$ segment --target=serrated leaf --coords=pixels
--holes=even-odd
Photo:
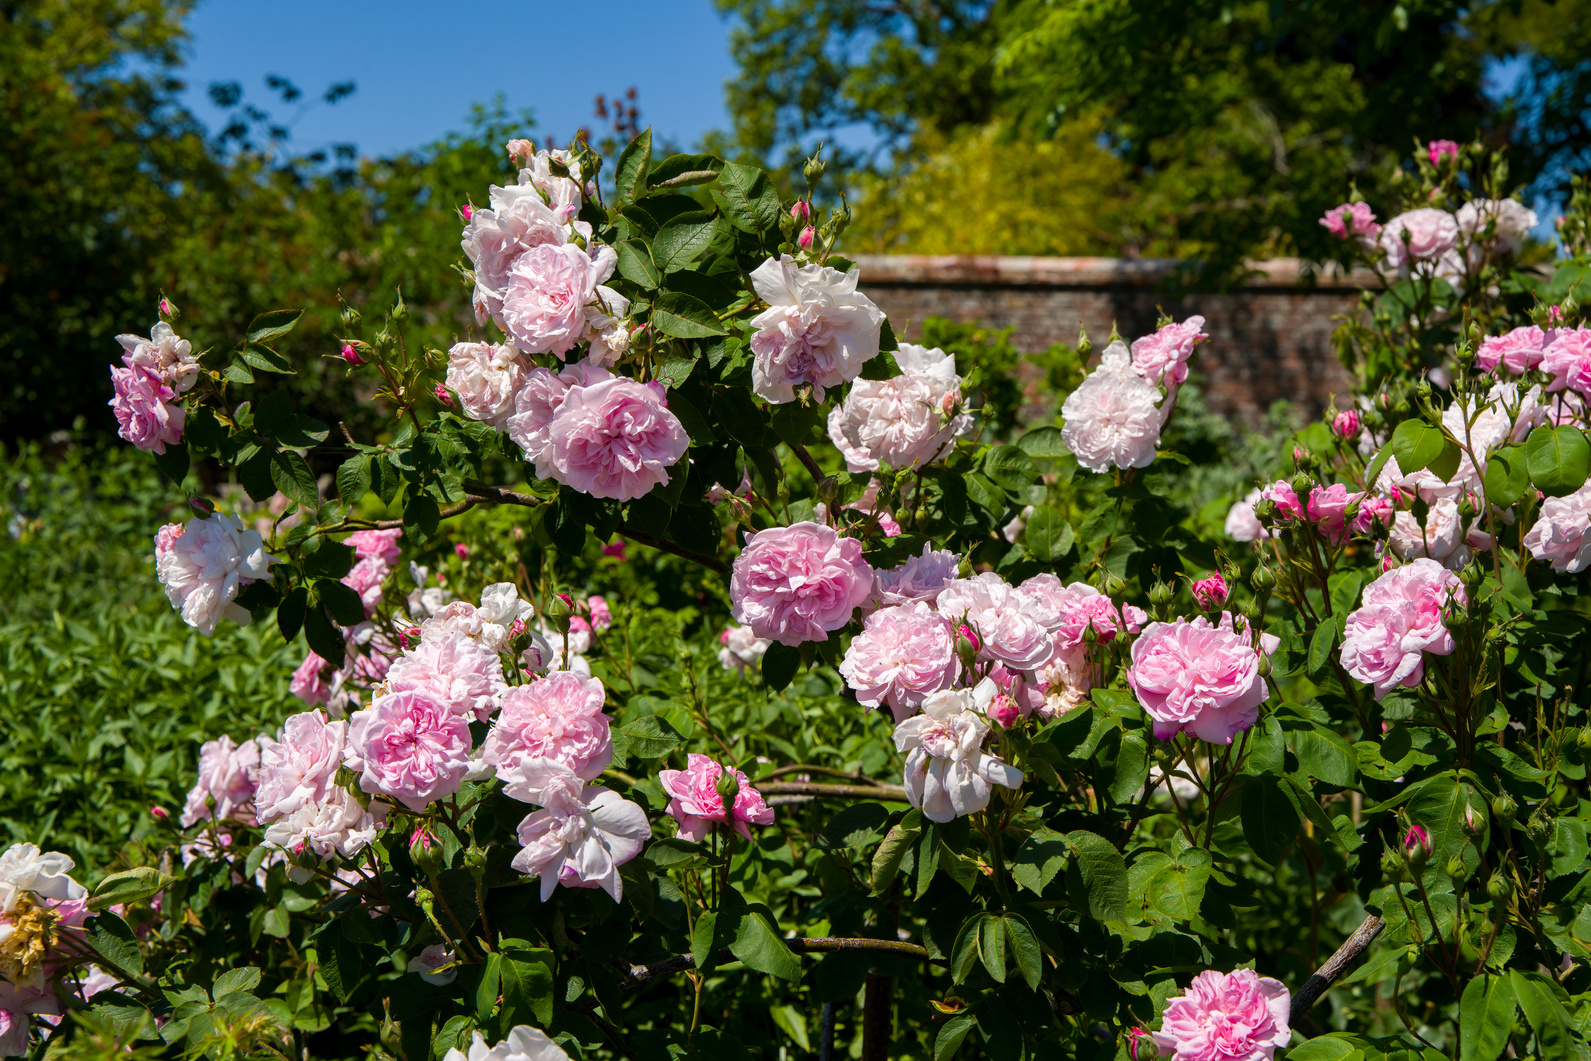
[[[1458,1061],[1495,1061],[1506,1046],[1515,1015],[1516,1005],[1511,977],[1481,973],[1472,977],[1464,988],[1460,1004],[1461,1047]]]
[[[417,493],[407,499],[402,517],[406,528],[413,527],[417,532],[421,540],[429,539],[437,532],[440,522],[440,508],[435,500],[427,494]]]
[[[252,342],[243,346],[238,352],[239,359],[254,369],[278,374],[291,373],[293,369],[291,364],[287,359],[270,348]]]
[[[676,291],[665,291],[654,303],[650,319],[652,324],[660,333],[678,338],[695,339],[728,334],[708,305],[696,297]]]
[[[652,168],[648,178],[649,185],[654,188],[662,187],[673,188],[689,186],[714,180],[724,167],[724,160],[711,154],[676,154],[657,162]]]
[[[951,971],[953,982],[958,984],[964,982],[971,972],[978,960],[980,930],[984,914],[975,912],[964,921],[958,933],[952,954]]]
[[[1070,454],[1070,449],[1066,446],[1060,429],[1050,426],[1042,426],[1028,431],[1016,441],[1016,445],[1030,457],[1041,459],[1053,459],[1062,458]]]
[[[630,142],[621,153],[615,172],[615,187],[620,201],[633,201],[647,191],[647,179],[650,171],[652,134],[649,126]]]
[[[915,842],[922,830],[922,819],[919,811],[907,815],[890,830],[875,852],[871,864],[871,881],[874,894],[881,894],[893,883],[905,854]]]
[[[1071,548],[1075,540],[1075,535],[1071,526],[1055,509],[1045,506],[1036,508],[1026,521],[1023,537],[1024,544],[1034,559],[1042,563],[1050,563],[1065,555]]]
[[[1442,460],[1448,448],[1454,449],[1453,466],[1457,466],[1456,447],[1440,428],[1418,419],[1411,419],[1400,423],[1394,430],[1391,442],[1392,455],[1397,458],[1400,469],[1405,476],[1429,467],[1437,474],[1433,464]]]
[[[261,971],[254,967],[241,967],[228,970],[215,979],[211,992],[212,998],[219,1000],[223,996],[228,994],[252,992],[261,982]]]
[[[132,975],[140,974],[143,970],[143,959],[135,934],[123,919],[108,910],[103,910],[88,923],[86,936],[89,943],[114,967]]]
[[[776,920],[766,906],[756,904],[747,908],[740,920],[734,940],[730,944],[730,951],[749,968],[792,981],[801,979],[801,964],[779,932]]]
[[[1540,974],[1513,969],[1509,973],[1518,1005],[1536,1036],[1538,1047],[1537,1055],[1542,1058],[1585,1060],[1588,1056],[1586,1044],[1574,1029],[1565,1000],[1558,997],[1561,989]]]
[[[303,309],[292,310],[283,309],[270,311],[256,316],[250,325],[247,335],[248,343],[265,344],[291,332],[303,315]]]
[[[712,198],[719,204],[729,222],[744,231],[759,235],[776,229],[781,208],[777,195],[761,169],[731,163],[725,166],[711,190]]]
[[[1007,936],[1005,919],[997,915],[985,913],[980,922],[978,940],[978,950],[980,959],[986,970],[997,983],[1005,983],[1007,968],[1006,943]]]
[[[682,743],[683,739],[677,730],[659,715],[648,715],[619,727],[618,732],[624,739],[629,755],[645,759],[662,758]]]
[[[652,241],[651,252],[652,260],[663,275],[674,272],[693,262],[712,242],[716,235],[718,222],[715,216],[706,211],[696,211],[679,215],[664,224]]]
[[[284,640],[289,642],[293,641],[301,630],[307,607],[308,591],[305,586],[298,586],[288,593],[283,599],[277,610],[277,617],[279,630]]]
[[[1331,659],[1338,634],[1338,626],[1341,621],[1340,616],[1334,616],[1324,620],[1318,625],[1311,638],[1308,656],[1308,670],[1311,675],[1320,675]]]
[[[948,1061],[953,1058],[966,1038],[976,1026],[976,1020],[971,1013],[961,1013],[954,1017],[941,1028],[935,1040],[933,1050],[933,1061]]]
[[[315,477],[304,458],[295,452],[283,449],[271,453],[269,468],[271,480],[277,490],[290,500],[310,508],[318,507],[320,500]]]
[[[1071,857],[1068,873],[1077,872],[1086,896],[1087,907],[1092,916],[1101,921],[1125,921],[1127,909],[1127,869],[1121,854],[1110,842],[1092,832],[1077,830],[1066,834],[1066,841]]]
[[[645,244],[638,240],[626,240],[616,245],[617,269],[620,275],[646,290],[656,289],[661,281],[661,273],[653,261]]]
[[[500,1023],[503,1036],[517,1025],[534,1023],[545,1026],[552,1021],[554,1002],[553,954],[550,949],[517,950],[503,951],[499,970],[502,998]]]
[[[989,449],[982,461],[982,470],[991,480],[1007,491],[1017,492],[1039,480],[1041,473],[1030,457],[1020,447],[1009,445],[1000,445]]]
[[[358,592],[339,581],[331,579],[321,579],[314,584],[315,596],[316,601],[328,610],[337,623],[347,627],[355,626],[364,621],[365,611],[363,603]]]
[[[343,462],[339,467],[336,474],[336,486],[339,499],[349,505],[355,504],[370,490],[372,482],[372,457],[368,454],[359,454]]]
[[[321,540],[318,548],[304,557],[304,567],[307,574],[313,577],[339,579],[347,575],[354,565],[356,553],[353,547],[344,543]]]

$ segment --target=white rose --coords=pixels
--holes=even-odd
[[[819,402],[826,391],[858,376],[864,363],[877,355],[884,315],[871,300],[857,291],[858,270],[844,272],[818,265],[798,266],[789,254],[777,259],[770,258],[750,274],[754,289],[770,308],[753,319],[753,387],[755,394],[776,405],[795,400],[795,387],[809,384]]]
[[[480,639],[483,645],[495,652],[503,651],[510,639],[512,627],[516,621],[528,618],[535,611],[530,603],[519,598],[516,588],[513,583],[504,582],[490,585],[483,589],[480,605],[476,613],[481,622]]]
[[[1118,341],[1107,346],[1100,364],[1066,400],[1062,408],[1062,439],[1083,466],[1098,474],[1113,468],[1143,468],[1154,460],[1162,424],[1162,412],[1157,406],[1161,392],[1133,371],[1127,344]]]
[[[1491,536],[1474,527],[1466,533],[1455,500],[1442,498],[1430,503],[1423,531],[1413,513],[1403,510],[1396,514],[1389,536],[1389,543],[1396,556],[1406,561],[1426,557],[1436,560],[1449,570],[1458,571],[1470,561],[1473,549],[1487,550],[1491,547]]]
[[[882,462],[900,471],[930,463],[944,454],[955,440],[973,431],[972,417],[954,412],[959,407],[961,378],[957,375],[953,357],[942,350],[902,343],[895,357],[903,374],[885,381],[856,380],[843,403],[831,411],[828,421],[829,435],[845,456],[850,472],[877,470]]]
[[[947,690],[931,694],[924,699],[921,713],[898,724],[893,734],[898,751],[908,754],[904,772],[904,785],[910,802],[931,820],[942,823],[985,809],[989,803],[994,783],[1017,789],[1024,779],[1020,770],[982,751],[982,743],[989,730],[982,714],[998,691],[993,680],[986,678],[973,690]]]
[[[559,1047],[540,1030],[527,1026],[517,1026],[511,1030],[505,1040],[493,1047],[488,1048],[480,1032],[472,1032],[472,1041],[467,1054],[455,1048],[449,1050],[442,1061],[567,1061],[569,1055]]]
[[[206,518],[194,517],[175,534],[161,533],[168,547],[161,549],[157,543],[157,575],[174,607],[179,609],[185,622],[209,637],[223,617],[244,625],[251,621],[251,614],[234,602],[241,587],[268,575],[269,565],[276,560],[264,552],[261,535],[253,529],[244,529],[238,517],[214,514]]]
[[[292,855],[307,851],[325,862],[336,857],[352,857],[373,841],[378,830],[385,825],[387,805],[373,801],[368,811],[341,786],[329,786],[325,800],[304,802],[290,813],[271,822],[264,832],[264,843]],[[292,864],[286,873],[294,883],[305,883],[314,875],[310,869]]]
[[[156,372],[166,384],[178,393],[187,392],[197,381],[200,366],[191,353],[191,343],[177,336],[169,324],[162,321],[154,324],[149,340],[133,334],[118,335],[117,339],[127,352],[129,361],[141,363]]]
[[[1515,199],[1476,199],[1461,205],[1455,216],[1458,229],[1473,240],[1483,241],[1488,224],[1496,223],[1490,240],[1484,241],[1488,247],[1503,253],[1518,253],[1527,235],[1539,223],[1537,213]]]
[[[1268,533],[1259,521],[1255,513],[1255,506],[1261,498],[1262,490],[1256,487],[1241,500],[1235,503],[1229,511],[1225,523],[1225,530],[1228,536],[1239,542],[1250,542],[1270,537]]]
[[[457,343],[449,350],[446,387],[458,394],[467,417],[502,429],[514,409],[514,401],[521,382],[522,366],[518,350],[507,344],[475,343]]]
[[[757,637],[751,627],[737,624],[726,628],[720,636],[722,646],[717,656],[723,669],[744,671],[747,667],[758,664],[772,642],[768,639]]]
[[[604,285],[596,287],[597,304],[586,307],[587,333],[591,343],[587,358],[590,364],[606,367],[614,366],[630,348],[630,334],[626,318],[629,312],[630,302],[625,296]]]
[[[16,843],[0,855],[0,913],[10,914],[20,893],[28,892],[45,899],[60,900],[82,899],[86,894],[85,888],[68,875],[75,864],[69,856],[56,852],[42,852],[32,843]]]

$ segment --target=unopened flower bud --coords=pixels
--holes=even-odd
[[[409,310],[399,290],[398,295],[398,301],[393,307],[390,314],[392,320],[397,321],[401,321],[405,319],[409,316]]]
[[[1150,1061],[1161,1056],[1159,1049],[1149,1032],[1141,1028],[1131,1028],[1128,1034],[1127,1051],[1131,1061]]]
[[[808,185],[814,184],[821,179],[826,165],[820,158],[813,157],[806,160],[803,169],[803,176]]]
[[[976,662],[978,653],[981,643],[976,633],[969,625],[962,623],[956,628],[954,643],[957,654],[964,667],[970,672]]]
[[[434,393],[436,398],[443,404],[449,408],[454,408],[455,404],[452,398],[449,394],[444,384],[438,383],[435,388]]]
[[[342,323],[346,327],[351,329],[359,326],[362,320],[361,314],[351,306],[344,304],[340,314]]]
[[[421,824],[412,832],[409,848],[410,857],[427,877],[434,877],[446,868],[440,843],[430,832],[426,824]]]
[[[1545,843],[1550,839],[1554,831],[1554,822],[1542,811],[1538,810],[1527,822],[1526,827],[1527,834],[1531,840],[1537,843]]]
[[[455,554],[460,561],[464,561],[468,560],[470,550],[467,544],[461,542],[455,544],[454,548]]]
[[[1357,438],[1360,428],[1360,416],[1359,411],[1350,409],[1337,414],[1332,421],[1332,430],[1338,438],[1346,440]]]
[[[174,319],[180,316],[180,312],[168,298],[162,296],[159,301],[158,308],[160,315]]]
[[[1417,870],[1423,866],[1432,852],[1428,831],[1422,826],[1415,824],[1410,827],[1404,838],[1403,849],[1406,861]]]
[[[478,882],[484,875],[486,866],[486,853],[478,847],[471,846],[464,853],[464,866]]]
[[[188,502],[189,507],[201,517],[207,518],[215,513],[215,504],[206,498],[196,496],[190,498]]]
[[[1497,796],[1491,803],[1492,812],[1502,826],[1506,827],[1511,824],[1517,813],[1517,805],[1511,796],[1505,792]]]
[[[1222,574],[1218,571],[1207,577],[1191,583],[1191,592],[1196,603],[1201,610],[1210,611],[1219,610],[1227,601],[1229,594],[1229,588]]]
[[[1148,594],[1151,603],[1157,606],[1163,606],[1169,604],[1174,597],[1175,591],[1172,586],[1164,582],[1157,581],[1151,587]]]
[[[473,208],[470,203],[465,203],[459,206],[458,211],[462,219],[466,222],[471,221],[473,214]]]
[[[825,504],[832,507],[839,496],[839,486],[836,476],[826,476],[817,485],[817,492],[819,500]]]
[[[1296,496],[1301,499],[1306,498],[1316,485],[1316,480],[1311,476],[1301,472],[1293,477],[1290,484]]]
[[[1122,579],[1113,573],[1107,573],[1102,587],[1106,595],[1115,598],[1121,597],[1126,592],[1126,584]]]
[[[1513,890],[1512,883],[1506,876],[1499,872],[1494,872],[1487,882],[1487,895],[1495,901],[1505,902],[1512,896]]]
[[[796,222],[805,222],[811,219],[811,208],[809,203],[805,200],[798,200],[791,206],[790,215]]]
[[[995,695],[985,712],[990,720],[1004,729],[1010,729],[1020,721],[1021,715],[1020,707],[1011,696],[1002,693]]]
[[[814,243],[816,236],[816,229],[810,225],[803,228],[798,237],[797,241],[798,245],[804,250],[810,250]]]
[[[170,820],[170,813],[163,807],[158,805],[150,806],[150,814],[155,820],[163,822]]]
[[[533,142],[527,139],[516,138],[508,141],[505,146],[507,152],[512,160],[528,160],[534,156],[535,150]]]
[[[1308,461],[1310,456],[1309,451],[1300,446],[1295,446],[1292,452],[1294,463],[1301,466]]]
[[[1463,861],[1459,856],[1455,856],[1449,859],[1446,868],[1447,875],[1455,881],[1463,879],[1468,874]]]
[[[1478,811],[1474,805],[1466,803],[1463,821],[1463,827],[1466,833],[1471,836],[1479,836],[1485,828],[1484,809]]]
[[[343,360],[353,367],[358,367],[367,363],[354,346],[350,344],[344,344],[341,349],[340,354]]]
[[[1401,877],[1405,868],[1405,864],[1398,854],[1389,850],[1383,853],[1380,863],[1383,874],[1386,878],[1397,879]]]
[[[1250,587],[1256,591],[1264,593],[1274,589],[1277,580],[1274,572],[1268,565],[1259,565],[1248,580]]]
[[[740,783],[738,777],[732,770],[725,768],[715,784],[716,789],[726,813],[726,817],[732,816],[731,812],[740,790]]]
[[[1576,736],[1576,745],[1582,751],[1591,750],[1591,727],[1582,727]]]

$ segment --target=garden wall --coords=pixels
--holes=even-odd
[[[1128,338],[1153,331],[1160,307],[1178,319],[1202,313],[1211,342],[1201,348],[1197,363],[1212,409],[1227,415],[1256,420],[1277,398],[1297,402],[1312,414],[1326,407],[1332,395],[1346,396],[1350,383],[1330,341],[1337,316],[1355,309],[1358,283],[1374,281],[1371,276],[1306,275],[1297,258],[1258,262],[1249,281],[1225,293],[1194,293],[1176,299],[1165,296],[1163,287],[1179,263],[1167,260],[972,256],[860,255],[861,288],[886,311],[905,339],[915,335],[923,318],[937,315],[960,321],[980,321],[994,328],[1014,327],[1013,342],[1021,350],[1033,353],[1057,342],[1076,343],[1080,322],[1099,348],[1114,322]]]

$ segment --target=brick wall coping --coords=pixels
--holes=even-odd
[[[964,285],[1008,287],[1056,287],[1087,288],[1117,286],[1153,286],[1168,278],[1181,263],[1175,259],[1124,259],[1120,258],[969,255],[902,255],[860,254],[854,259],[861,272],[863,286],[883,284]],[[1311,275],[1300,258],[1280,258],[1247,263],[1253,272],[1241,285],[1248,288],[1331,289],[1378,286],[1373,272],[1361,268],[1345,273],[1336,265],[1326,265]]]

